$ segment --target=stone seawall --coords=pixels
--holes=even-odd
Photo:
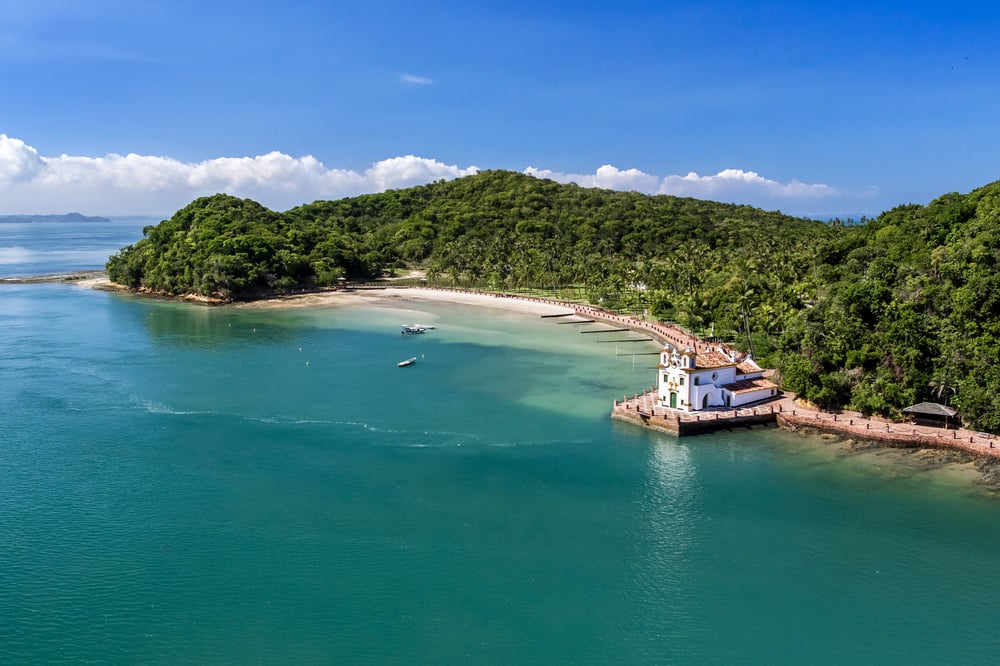
[[[612,418],[676,436],[693,435],[721,430],[775,424],[776,415],[781,408],[780,404],[770,403],[733,410],[714,410],[689,413],[670,409],[658,404],[658,393],[654,390],[649,390],[630,398],[626,397],[621,401],[615,401],[611,414]]]
[[[994,440],[992,435],[960,429],[946,429],[902,423],[848,413],[823,412],[797,404],[791,394],[767,403],[735,410],[711,410],[688,413],[663,407],[659,402],[657,392],[653,389],[615,401],[611,413],[612,418],[676,436],[692,435],[727,429],[750,427],[775,423],[783,429],[831,435],[884,447],[903,448],[933,448],[963,451],[985,458],[1000,458],[1000,440]]]

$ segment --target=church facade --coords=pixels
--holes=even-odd
[[[705,346],[700,352],[688,346],[683,352],[668,343],[661,349],[658,367],[658,393],[662,406],[686,412],[692,412],[715,408],[729,409],[767,400],[777,396],[777,386],[763,375],[763,371],[750,356],[740,358],[737,353],[722,346]]]

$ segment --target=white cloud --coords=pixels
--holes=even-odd
[[[371,168],[365,171],[364,177],[366,181],[373,183],[379,191],[392,188],[407,187],[442,179],[451,179],[474,174],[478,172],[478,168],[473,166],[465,169],[460,169],[455,166],[449,166],[434,160],[409,155],[402,157],[396,157],[378,162]]]
[[[593,174],[578,174],[562,173],[530,167],[525,170],[527,174],[566,183],[573,182],[583,187],[596,187],[619,190],[633,190],[649,194],[666,194],[741,203],[764,201],[772,202],[777,199],[807,199],[830,196],[838,192],[833,187],[823,184],[807,184],[794,180],[784,183],[762,177],[756,172],[737,169],[726,169],[713,176],[701,176],[692,171],[685,176],[671,175],[662,178],[635,169],[621,170],[611,165],[603,165]]]
[[[430,159],[409,155],[379,161],[363,172],[328,168],[313,156],[293,157],[276,151],[255,157],[225,157],[190,163],[159,156],[109,154],[102,157],[71,156],[45,157],[23,141],[0,134],[0,213],[54,213],[77,211],[94,214],[169,214],[197,197],[222,192],[254,199],[276,210],[282,210],[318,199],[331,199],[416,185],[478,173],[476,166],[462,168]]]
[[[659,178],[636,169],[620,170],[613,166],[607,164],[598,168],[594,174],[566,174],[530,167],[526,168],[524,173],[542,178],[547,178],[565,183],[573,182],[583,187],[589,187],[648,193],[654,193],[659,185]]]
[[[36,150],[19,139],[9,137],[5,134],[0,134],[0,186],[12,183],[30,180],[44,169],[44,165]]]
[[[433,83],[433,80],[429,78],[406,73],[401,73],[398,77],[401,82],[412,85],[429,85]]]
[[[363,171],[329,168],[313,156],[293,157],[277,151],[253,157],[223,157],[192,163],[161,156],[110,154],[100,157],[62,155],[47,158],[21,140],[0,133],[0,213],[59,213],[72,211],[109,215],[144,214],[167,215],[198,197],[221,192],[254,199],[275,210],[283,210],[318,199],[332,199],[417,185],[478,173],[476,166],[461,167],[413,155],[398,156],[380,161]],[[785,208],[839,193],[829,185],[804,183],[794,180],[784,183],[762,177],[755,172],[729,168],[711,177],[693,173],[660,177],[635,169],[620,169],[607,163],[591,174],[562,173],[534,167],[525,168],[525,173],[562,182],[574,182],[582,186],[685,196]]]
[[[812,198],[829,196],[835,193],[835,189],[825,184],[807,184],[794,180],[784,183],[762,177],[756,172],[737,169],[726,169],[713,176],[701,176],[692,171],[685,176],[668,176],[663,179],[657,193],[705,198],[722,197],[728,198],[748,194],[755,194],[768,197],[789,198]]]

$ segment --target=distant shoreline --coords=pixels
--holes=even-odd
[[[110,223],[112,219],[102,216],[88,216],[77,213],[70,213],[66,214],[17,215],[0,215],[0,223],[25,224],[62,222],[75,223],[81,222],[90,223]]]
[[[0,277],[0,284],[32,284],[55,283],[71,283],[89,286],[102,279],[107,280],[106,272],[100,268],[94,270],[76,271],[60,273],[35,275]]]

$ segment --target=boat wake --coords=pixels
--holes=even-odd
[[[140,399],[134,401],[142,410],[152,414],[158,414],[182,416],[197,415],[211,415],[215,413],[210,411],[192,410],[177,410],[156,401]]]
[[[558,441],[531,442],[504,440],[490,441],[478,433],[427,429],[400,429],[362,421],[314,419],[280,415],[255,415],[206,410],[193,410],[177,409],[153,400],[137,399],[134,403],[141,409],[150,414],[181,417],[210,417],[214,419],[227,419],[267,427],[300,427],[326,429],[330,431],[331,439],[343,440],[344,431],[368,435],[359,439],[372,446],[427,449],[470,447],[503,448],[545,445],[566,445],[578,442]]]

